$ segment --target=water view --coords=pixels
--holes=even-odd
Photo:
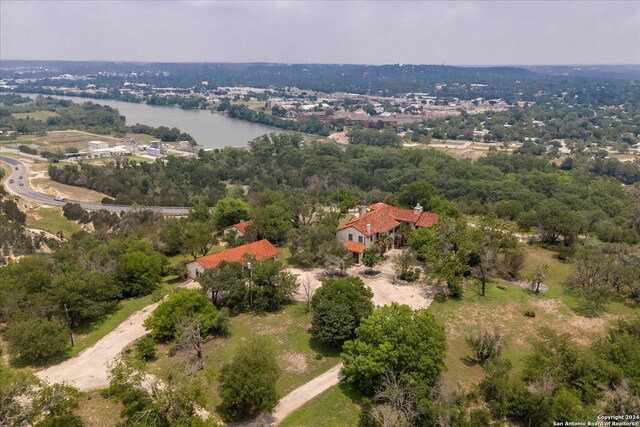
[[[126,116],[126,125],[132,125],[138,123],[156,127],[160,126],[177,127],[182,131],[188,133],[204,148],[221,148],[226,146],[239,147],[246,146],[247,142],[266,133],[281,132],[280,129],[230,118],[221,114],[211,112],[207,110],[185,110],[177,107],[155,106],[112,100],[67,96],[53,96],[57,98],[70,100],[77,103],[91,102],[112,107],[118,109],[121,115]],[[39,94],[22,94],[34,98]]]

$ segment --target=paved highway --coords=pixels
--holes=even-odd
[[[149,210],[168,215],[184,215],[188,213],[189,208],[185,207],[140,206],[122,205],[91,203],[65,199],[66,200],[54,200],[54,197],[41,193],[35,191],[28,186],[27,179],[30,169],[28,165],[16,159],[5,157],[0,157],[0,162],[10,165],[12,170],[10,175],[5,183],[5,187],[8,192],[29,201],[37,203],[55,206],[63,206],[67,203],[71,202],[80,204],[83,209],[90,210],[107,210],[112,212],[116,212],[136,210]]]

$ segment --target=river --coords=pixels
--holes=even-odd
[[[138,123],[156,127],[162,126],[175,127],[189,134],[204,148],[221,148],[226,146],[239,147],[247,146],[247,142],[266,133],[283,132],[280,129],[230,118],[222,114],[214,113],[207,110],[185,110],[178,107],[156,106],[112,100],[68,96],[48,95],[57,98],[70,100],[76,103],[92,102],[102,105],[106,105],[118,109],[121,115],[126,116],[126,125],[132,125]],[[20,94],[34,98],[39,94]]]

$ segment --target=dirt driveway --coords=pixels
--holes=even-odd
[[[394,271],[391,259],[401,251],[397,249],[387,251],[387,261],[377,265],[374,268],[382,273],[374,278],[365,277],[360,274],[366,267],[360,266],[355,266],[348,269],[346,273],[362,278],[366,286],[370,287],[374,294],[373,301],[376,306],[388,305],[394,302],[408,305],[415,309],[428,307],[431,303],[435,295],[435,290],[424,284],[396,285],[391,279],[394,275]],[[296,299],[305,302],[305,296],[304,285],[305,281],[309,281],[314,290],[321,286],[321,278],[324,270],[318,268],[314,269],[306,270],[291,267],[286,270],[297,276],[300,284]]]
[[[147,330],[143,325],[144,320],[149,317],[160,302],[150,305],[135,313],[108,334],[101,339],[94,345],[88,348],[75,357],[36,373],[38,377],[53,383],[67,382],[83,391],[99,388],[103,388],[109,386],[108,373],[108,366],[127,345],[146,334]]]

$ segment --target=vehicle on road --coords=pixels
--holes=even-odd
[[[54,197],[54,201],[58,201],[60,202],[65,201],[65,198],[59,196],[55,196],[57,197]]]
[[[24,183],[20,182],[19,185],[20,186],[24,186]]]
[[[17,166],[16,165],[15,170],[18,170],[20,168]]]
[[[23,178],[22,174],[20,177],[19,175],[19,179],[23,179]]]
[[[14,183],[14,181],[15,180],[11,179],[9,181],[10,185],[12,183]]]

